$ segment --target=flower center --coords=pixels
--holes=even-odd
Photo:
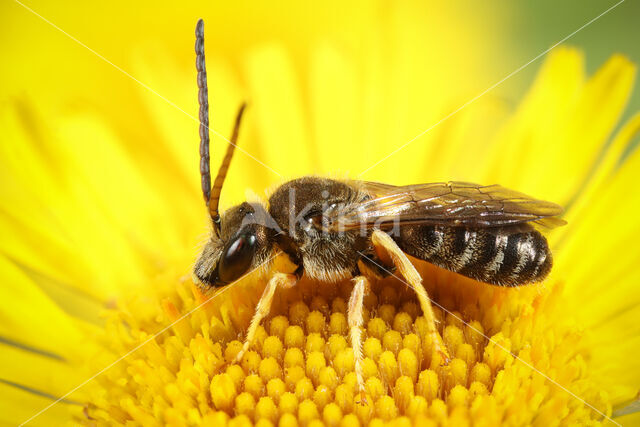
[[[446,366],[434,351],[425,321],[413,295],[401,281],[391,277],[374,284],[365,299],[363,365],[366,395],[357,393],[353,351],[350,345],[346,312],[351,283],[320,286],[304,282],[275,296],[272,314],[259,328],[255,342],[239,363],[232,362],[242,346],[243,336],[264,283],[248,278],[209,301],[187,280],[151,309],[149,303],[135,302],[113,318],[109,346],[118,356],[172,325],[97,379],[85,413],[89,418],[109,422],[173,423],[184,424],[231,421],[237,426],[260,422],[265,425],[307,425],[320,421],[327,425],[361,425],[403,417],[408,421],[430,421],[453,425],[494,425],[504,422],[520,425],[544,421],[572,424],[601,419],[600,412],[611,413],[604,396],[589,378],[588,348],[581,346],[582,336],[562,318],[560,284],[505,289],[478,283],[423,263],[419,265],[439,323],[439,331],[453,359]]]

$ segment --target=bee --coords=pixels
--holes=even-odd
[[[434,347],[446,364],[449,359],[448,352],[437,330],[430,300],[418,272],[409,259],[408,255],[473,279],[493,285],[514,287],[542,281],[552,269],[552,255],[546,239],[540,231],[564,224],[561,206],[495,185],[485,186],[463,182],[445,182],[398,186],[382,183],[306,176],[284,183],[271,194],[266,204],[244,202],[219,215],[218,204],[222,188],[234,151],[245,105],[238,112],[229,146],[213,185],[209,174],[208,95],[204,50],[204,25],[201,19],[196,26],[196,64],[198,73],[200,130],[201,179],[203,196],[211,217],[212,233],[195,265],[194,276],[205,289],[227,286],[245,274],[270,262],[275,253],[285,253],[298,269],[292,272],[270,271],[267,283],[247,331],[243,347],[237,356],[238,361],[250,346],[260,323],[269,313],[276,289],[294,286],[303,275],[323,286],[332,286],[351,278],[354,284],[348,304],[349,335],[354,350],[356,375],[360,391],[364,389],[362,370],[362,349],[363,300],[371,282],[396,270],[415,292],[428,326]]]

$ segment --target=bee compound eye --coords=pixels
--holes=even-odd
[[[237,279],[249,269],[257,246],[257,240],[255,235],[251,233],[243,233],[228,244],[221,258],[218,269],[220,282],[228,283]]]

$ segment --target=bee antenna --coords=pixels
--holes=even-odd
[[[210,173],[209,136],[209,114],[208,91],[207,78],[204,48],[204,23],[202,19],[199,19],[196,27],[196,41],[195,45],[197,77],[199,110],[200,156],[200,164],[201,184],[204,201],[208,204],[210,199],[211,183]]]
[[[224,158],[214,182],[210,195],[209,206],[209,211],[214,224],[219,230],[220,218],[218,210],[218,204],[223,184],[228,171],[231,160],[233,156],[239,134],[239,130],[243,114],[247,104],[243,103],[240,107],[237,113],[232,135]]]
[[[208,206],[213,223],[215,232],[219,235],[220,227],[220,216],[218,210],[219,199],[224,181],[232,158],[238,137],[240,124],[247,103],[242,104],[237,114],[232,136],[224,158],[212,187],[211,186],[210,163],[209,113],[208,90],[204,48],[204,20],[199,19],[196,26],[196,41],[195,45],[197,76],[199,109],[200,157],[200,168],[202,192],[205,202]]]

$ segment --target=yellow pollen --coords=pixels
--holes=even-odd
[[[394,278],[375,283],[366,298],[362,340],[364,392],[359,392],[347,318],[350,282],[314,296],[311,287],[286,290],[275,298],[272,314],[259,326],[256,339],[238,363],[234,361],[243,344],[243,335],[262,287],[258,281],[232,291],[221,301],[208,303],[123,361],[107,375],[98,378],[93,391],[97,397],[85,410],[91,418],[105,423],[148,422],[155,420],[170,424],[312,426],[412,425],[493,425],[502,422],[517,424],[565,419],[577,424],[598,421],[598,414],[544,377],[550,377],[605,412],[610,410],[602,393],[592,387],[584,364],[588,354],[571,345],[561,345],[564,338],[575,344],[580,332],[553,319],[561,286],[512,290],[452,279],[450,285],[432,285],[427,291],[450,312],[434,307],[439,331],[452,358],[446,366],[433,348],[428,327],[412,293]],[[174,321],[206,299],[198,290],[187,293],[188,283],[185,288],[158,305],[163,311],[121,329],[113,348],[133,347],[167,322]],[[539,333],[553,327],[553,334]],[[427,270],[425,284],[431,284]]]

